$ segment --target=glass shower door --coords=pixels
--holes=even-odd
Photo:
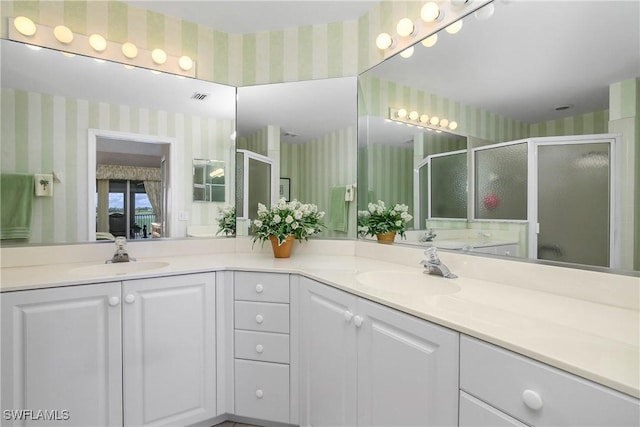
[[[608,267],[610,263],[610,243],[611,169],[610,165],[611,147],[610,142],[596,142],[592,143],[566,143],[555,145],[537,145],[538,205],[537,212],[539,228],[537,238],[537,258],[540,259]]]

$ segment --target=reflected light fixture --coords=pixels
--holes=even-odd
[[[403,118],[407,117],[407,110],[403,108],[402,108],[397,111],[397,116],[402,119]]]
[[[437,116],[433,116],[432,118],[431,116],[430,123],[432,125],[438,125],[440,121],[440,120]]]
[[[390,48],[394,45],[394,41],[392,37],[387,33],[381,33],[377,36],[376,41],[376,46],[380,49],[382,50]]]
[[[429,116],[426,114],[421,114],[419,118],[420,123],[427,124],[429,120]]]
[[[442,19],[444,15],[441,11],[437,3],[433,2],[427,2],[422,6],[420,14],[421,18],[424,22],[433,22],[438,21]]]
[[[131,59],[136,58],[138,54],[138,50],[136,46],[133,43],[129,42],[125,42],[122,46],[121,50],[123,54],[126,58]]]
[[[453,121],[452,120],[449,124],[449,129],[453,130],[457,129],[458,125],[457,122]]]
[[[32,20],[24,16],[19,16],[14,19],[14,26],[19,33],[25,36],[30,37],[36,34],[37,28]]]
[[[68,44],[72,42],[74,38],[72,31],[67,27],[63,25],[58,25],[53,30],[55,38],[61,43]]]
[[[437,42],[438,38],[438,34],[436,33],[426,38],[421,42],[423,46],[428,47],[433,47]]]
[[[419,114],[418,112],[414,110],[409,113],[409,119],[414,121],[419,119]]]
[[[190,57],[185,55],[186,56],[181,56],[178,61],[179,66],[182,70],[187,71],[191,70],[193,66],[193,61]]]
[[[396,30],[399,36],[406,37],[414,35],[416,28],[413,22],[408,18],[403,18],[397,23]]]
[[[165,63],[167,59],[167,54],[161,49],[158,48],[153,50],[151,54],[152,58],[152,59],[156,64],[161,65]]]
[[[439,121],[439,125],[442,127],[447,127],[449,125],[449,121],[445,118],[444,118]]]
[[[458,33],[461,29],[463,25],[463,20],[461,19],[445,27],[445,31],[450,34],[454,34]]]
[[[106,49],[107,45],[107,43],[104,37],[98,34],[92,34],[89,38],[89,43],[92,48],[96,51],[98,52],[102,52]]]
[[[402,51],[401,53],[400,51],[400,56],[404,58],[409,58],[413,55],[414,51],[414,47],[412,46],[410,46]]]
[[[475,11],[474,14],[477,20],[481,20],[480,21],[488,19],[494,14],[495,8],[494,3],[490,3]]]

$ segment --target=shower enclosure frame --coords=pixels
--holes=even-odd
[[[243,206],[239,207],[237,205],[237,220],[241,220],[245,221],[249,219],[248,205],[249,195],[249,160],[252,159],[271,165],[270,180],[271,180],[270,187],[271,191],[270,198],[270,202],[273,203],[277,202],[277,194],[279,194],[278,187],[278,183],[276,182],[274,170],[274,160],[268,157],[249,150],[241,149],[237,149],[236,153],[243,153]]]

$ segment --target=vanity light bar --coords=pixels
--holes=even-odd
[[[139,48],[130,42],[120,43],[107,40],[101,35],[97,33],[93,33],[89,36],[72,32],[67,26],[59,25],[54,28],[44,25],[35,23],[24,16],[9,20],[8,33],[8,39],[35,46],[67,51],[99,59],[116,61],[120,63],[188,77],[196,77],[196,62],[186,55],[180,56],[169,55],[161,49],[148,50]]]
[[[457,129],[458,125],[456,121],[449,120],[449,119],[436,116],[430,116],[424,113],[420,113],[415,110],[408,110],[404,108],[396,109],[389,107],[388,119],[397,123],[401,123],[410,126],[416,126],[425,128],[431,130],[441,131],[443,130],[452,131]]]

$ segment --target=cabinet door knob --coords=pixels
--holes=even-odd
[[[257,353],[262,353],[264,349],[264,347],[262,345],[258,344],[255,348]]]
[[[255,316],[256,323],[260,324],[262,323],[264,319],[262,315],[259,314]]]
[[[353,320],[354,314],[348,310],[344,312],[344,317],[346,322],[351,322],[352,318]]]
[[[265,287],[261,284],[257,284],[255,288],[257,294],[258,292],[259,294],[263,292],[264,288]]]
[[[356,315],[353,320],[356,327],[361,327],[363,323],[363,318],[360,316]]]
[[[128,294],[127,296],[126,294],[125,301],[126,303],[130,304],[134,302],[136,298],[134,294]]]
[[[110,306],[116,306],[119,304],[120,300],[120,298],[116,296],[114,296],[109,298],[108,302]]]
[[[263,390],[259,389],[257,390],[256,390],[255,394],[258,399],[261,399],[264,395]]]
[[[540,394],[532,390],[528,389],[522,393],[522,397],[524,402],[527,407],[533,410],[539,410],[543,407],[543,402]]]

